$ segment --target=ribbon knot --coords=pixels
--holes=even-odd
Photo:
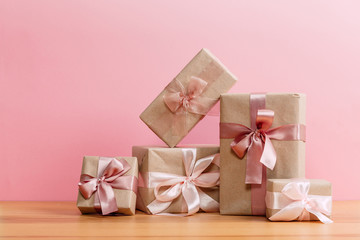
[[[184,183],[187,182],[193,182],[194,180],[194,178],[190,176],[191,177],[186,177],[184,181]]]
[[[266,138],[266,132],[260,129],[256,129],[254,132],[253,137],[255,141],[260,140],[263,142],[265,142]]]
[[[191,101],[193,98],[193,97],[188,95],[184,95],[182,92],[180,95],[180,105],[186,110],[188,110],[190,106]]]
[[[234,152],[239,158],[243,158],[247,153],[247,161],[246,176],[245,180],[246,184],[262,184],[262,165],[263,165],[272,170],[275,166],[277,157],[276,152],[272,144],[271,139],[280,140],[300,140],[305,141],[305,125],[299,124],[293,124],[285,125],[275,128],[269,128],[272,126],[275,114],[274,111],[267,109],[261,109],[265,107],[265,95],[261,94],[251,94],[250,98],[251,128],[241,124],[231,123],[220,123],[220,138],[234,138],[230,146]]]
[[[157,182],[154,191],[155,197],[156,199],[147,206],[152,214],[157,214],[162,212],[170,206],[173,200],[182,195],[184,198],[187,209],[187,215],[191,215],[197,212],[201,209],[207,212],[211,212],[218,211],[219,204],[200,189],[200,187],[207,188],[218,186],[220,174],[219,171],[204,172],[208,167],[212,163],[219,166],[219,154],[212,155],[198,160],[196,162],[196,149],[190,149],[182,148],[183,157],[183,161],[185,169],[185,176],[175,175],[176,174],[157,173],[153,173],[152,177],[152,181]]]
[[[298,220],[300,221],[310,219],[309,213],[311,213],[317,217],[321,222],[326,223],[332,223],[332,220],[324,215],[331,215],[331,196],[327,196],[309,195],[310,181],[292,181],[284,186],[280,194],[275,193],[267,192],[266,199],[266,204],[268,208],[275,208],[275,206],[279,206],[282,208],[280,210],[269,218],[272,221],[287,221]]]
[[[101,181],[102,183],[105,179],[105,176],[100,177],[102,178],[98,178],[97,187],[100,183],[101,185]]]
[[[99,211],[104,215],[117,211],[118,209],[115,196],[113,189],[120,189],[131,190],[136,193],[137,184],[136,183],[136,177],[132,176],[122,176],[129,171],[131,167],[125,159],[106,158],[102,157],[99,159],[98,176],[94,177],[87,174],[82,174],[80,178],[80,182],[78,184],[80,192],[85,199],[89,199],[96,191],[97,194],[95,195],[94,204],[95,209]],[[104,167],[104,171],[100,171],[100,166]]]
[[[208,83],[202,79],[197,77],[191,76],[188,84],[186,88],[184,86],[181,82],[176,79],[171,82],[166,88],[166,91],[163,97],[164,102],[170,111],[176,115],[173,118],[174,135],[180,135],[186,132],[187,121],[186,121],[188,112],[189,113],[202,115],[206,115],[211,108],[217,101],[217,99],[213,99],[203,96],[202,95]]]

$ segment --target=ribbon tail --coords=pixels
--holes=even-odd
[[[114,212],[118,211],[118,209],[114,192],[112,186],[107,183],[101,183],[98,188],[98,195],[100,203],[102,214],[103,215],[107,215],[113,212]]]
[[[198,194],[199,194],[200,202],[200,209],[201,209],[206,212],[218,212],[219,210],[219,202],[218,202],[213,199],[208,195],[205,193],[199,188],[197,188]]]
[[[261,184],[262,182],[262,165],[260,162],[261,155],[263,151],[263,144],[261,140],[253,138],[253,140],[247,152],[247,160],[245,184]]]
[[[240,159],[244,157],[246,153],[246,151],[249,151],[249,148],[252,144],[252,140],[253,134],[249,134],[243,137],[238,137],[234,139],[230,146],[234,152]]]
[[[153,214],[158,214],[164,211],[171,205],[172,201],[164,202],[160,201],[156,199],[153,201],[148,205],[147,206],[148,210]]]
[[[184,184],[182,190],[182,194],[186,203],[188,208],[188,212],[187,215],[191,215],[199,211],[200,207],[200,198],[197,190],[195,185],[189,182]]]
[[[265,138],[264,149],[261,156],[260,161],[260,162],[268,168],[272,170],[273,170],[274,167],[276,163],[276,152],[271,142],[270,138],[266,135],[265,134]]]
[[[297,219],[301,214],[304,209],[304,207],[301,201],[297,201],[288,205],[284,208],[270,217],[269,220],[274,221],[292,221]]]
[[[316,216],[322,223],[326,224],[333,223],[333,221],[329,218],[323,214],[319,211],[315,210],[310,207],[306,207],[306,210]]]
[[[162,212],[168,208],[171,204],[173,200],[177,198],[181,193],[182,189],[182,184],[178,182],[182,180],[176,179],[171,179],[167,181],[157,185],[154,190],[154,192],[156,199],[147,206],[148,210],[153,214],[157,214]],[[170,186],[170,188],[169,188],[163,192],[164,193],[159,194],[159,189],[165,186]]]

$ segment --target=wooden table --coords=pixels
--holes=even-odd
[[[74,202],[0,202],[0,239],[110,239],[117,239],[122,236],[126,239],[181,239],[185,238],[192,239],[234,239],[238,238],[263,239],[360,239],[360,201],[334,202],[333,211],[334,224],[323,224],[319,222],[269,222],[263,217],[237,216],[223,216],[216,214],[200,213],[190,217],[156,216],[151,216],[140,213],[135,216],[108,216],[104,217],[99,215],[81,215]]]

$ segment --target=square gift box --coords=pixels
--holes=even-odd
[[[149,214],[156,214],[173,213],[190,215],[199,211],[200,209],[207,212],[214,212],[218,211],[219,203],[219,189],[218,185],[219,177],[219,146],[197,145],[193,145],[188,147],[178,147],[174,148],[141,146],[133,146],[133,155],[139,159],[139,182],[137,204],[136,208]]]
[[[267,179],[266,206],[266,216],[269,220],[274,221],[313,220],[319,220],[325,223],[332,223],[330,219],[332,206],[332,186],[330,182],[324,180],[314,179]]]
[[[112,213],[118,213],[126,215],[134,215],[135,213],[138,171],[138,163],[136,157],[112,157],[84,156],[79,186],[79,190],[77,202],[78,207],[83,214],[88,213],[99,213],[105,215]]]
[[[140,115],[141,120],[161,139],[170,147],[176,146],[188,133],[207,113],[216,103],[219,100],[220,94],[227,92],[233,86],[237,79],[210,51],[206,49],[202,49],[184,68]]]
[[[306,95],[296,93],[270,93],[262,94],[222,94],[220,102],[220,144],[221,174],[220,185],[221,189],[220,196],[220,213],[235,215],[265,215],[265,192],[267,178],[298,178],[305,177],[305,115]]]

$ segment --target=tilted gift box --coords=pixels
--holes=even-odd
[[[141,120],[161,139],[170,147],[176,146],[187,134],[206,114],[215,104],[219,100],[220,94],[227,92],[233,85],[236,81],[236,77],[228,71],[224,65],[212,54],[206,49],[202,49],[184,68],[143,112],[140,116]]]
[[[219,147],[206,145],[201,146],[191,145],[192,146],[182,148],[178,147],[174,148],[160,147],[132,146],[133,155],[139,159],[139,182],[137,204],[137,209],[141,210],[149,214],[168,213],[186,213],[190,215],[201,209],[209,212],[214,211],[218,211],[219,191],[218,185],[219,177]],[[191,208],[187,208],[190,204]]]
[[[324,180],[314,179],[267,179],[266,206],[266,216],[269,220],[274,221],[313,220],[319,220],[325,223],[333,222],[329,218],[331,214],[332,204],[332,187],[330,182]]]
[[[78,207],[82,213],[101,213],[104,215],[111,213],[118,213],[126,215],[134,215],[135,213],[138,170],[138,163],[136,157],[113,157],[85,156],[83,160],[77,203]]]
[[[221,189],[220,196],[220,213],[238,215],[265,215],[265,190],[266,178],[296,178],[305,176],[305,112],[306,98],[304,94],[282,93],[268,93],[266,94],[222,94],[220,102],[220,144],[221,174],[220,185]],[[251,152],[251,161],[247,160]],[[273,169],[264,168],[263,164]]]

